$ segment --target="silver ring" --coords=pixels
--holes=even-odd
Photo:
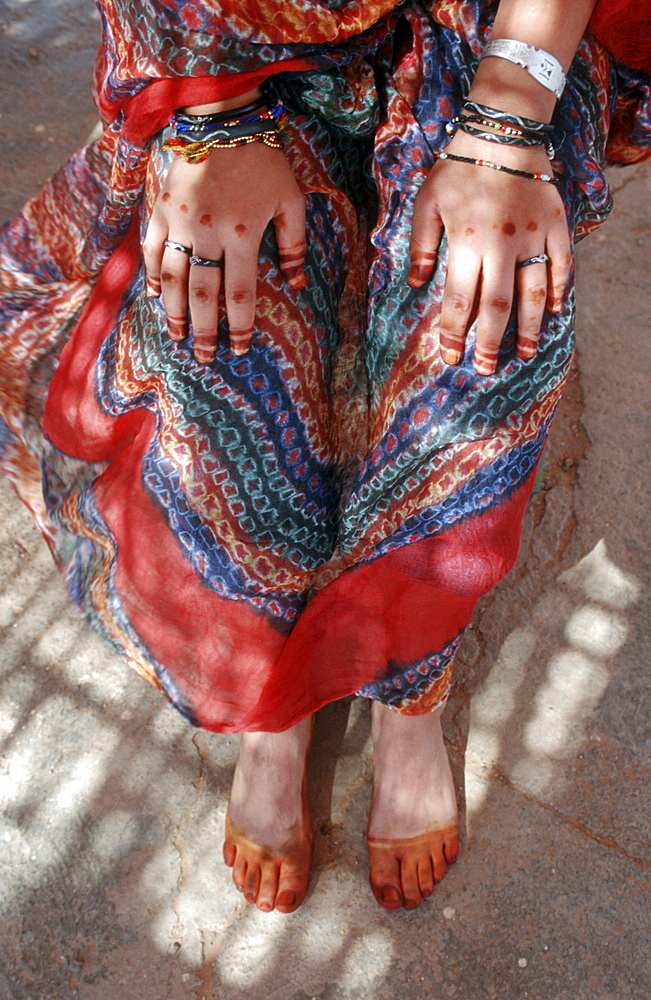
[[[201,257],[193,254],[190,258],[190,265],[221,268],[223,267],[223,259],[219,260]]]
[[[522,268],[529,265],[538,263],[547,264],[549,261],[549,257],[544,253],[531,257],[522,261],[516,262],[516,269]]]
[[[169,248],[177,250],[188,255],[192,255],[192,250],[191,248],[176,242],[169,239],[165,241],[164,245]]]

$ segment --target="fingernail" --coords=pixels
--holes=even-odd
[[[428,272],[428,269],[422,265],[416,264],[412,264],[407,280],[407,284],[411,287],[420,287],[426,280]]]
[[[159,297],[161,293],[161,286],[160,282],[152,278],[148,278],[146,284],[146,293],[147,297]]]
[[[307,287],[308,282],[306,276],[302,267],[298,266],[296,267],[284,268],[283,273],[286,280],[293,288],[300,289]]]
[[[440,352],[442,358],[445,363],[449,365],[454,365],[458,364],[461,359],[462,355],[459,351],[442,348]]]
[[[201,364],[207,365],[213,362],[215,358],[215,353],[206,352],[195,350],[194,354],[197,362]]]
[[[289,906],[294,905],[296,900],[296,896],[294,892],[290,890],[285,890],[276,897],[276,906]]]
[[[494,373],[496,369],[496,366],[483,361],[479,361],[474,363],[475,370],[478,374],[485,375],[490,375]]]
[[[185,324],[180,322],[175,321],[168,319],[168,332],[171,339],[175,341],[180,341],[184,339],[186,335],[185,330]]]
[[[240,356],[248,352],[253,330],[231,330],[229,333],[229,342],[230,348],[233,354]]]
[[[517,355],[520,359],[525,360],[529,360],[533,358],[536,354],[536,348],[518,348]]]

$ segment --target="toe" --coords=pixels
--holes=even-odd
[[[243,886],[244,895],[248,902],[254,904],[257,902],[260,885],[260,867],[256,864],[248,864],[246,873],[246,877]]]
[[[447,868],[445,859],[442,848],[436,845],[433,850],[431,856],[431,864],[434,875],[434,879],[436,883],[440,882],[445,876]]]
[[[244,890],[248,865],[245,857],[242,852],[238,852],[235,862],[232,868],[232,876],[236,889],[241,892],[244,892]]]
[[[224,861],[227,866],[232,868],[235,862],[237,851],[235,843],[229,839],[225,839],[223,846],[223,855]]]
[[[401,908],[403,904],[403,899],[402,894],[398,888],[392,884],[384,884],[378,894],[374,888],[376,899],[381,907],[387,910],[395,910]]]
[[[261,873],[260,882],[257,898],[257,907],[264,912],[270,912],[274,909],[276,898],[278,891],[278,868],[274,861],[270,861],[263,865]]]
[[[416,858],[408,857],[401,859],[400,864],[401,886],[404,899],[404,904],[405,909],[416,909],[420,904],[422,900],[418,880],[418,863]]]
[[[447,871],[448,857],[451,857],[454,849],[454,859],[458,850],[458,835],[456,831],[451,828],[445,828],[432,835],[429,842],[429,850],[434,877],[435,882],[440,882],[444,877]]]
[[[374,846],[369,843],[370,879],[371,887],[377,902],[383,909],[392,910],[400,908],[403,904],[403,895],[401,889],[400,864],[396,856],[388,850]]]
[[[425,857],[418,860],[418,883],[421,895],[423,899],[428,897],[434,892],[434,878],[432,865],[430,856]]]
[[[292,912],[300,906],[305,897],[308,888],[309,870],[309,861],[304,862],[298,861],[287,864],[282,864],[279,879],[278,891],[275,902],[275,908],[281,912],[286,913]]]
[[[457,859],[459,851],[459,841],[458,830],[454,830],[446,833],[443,846],[444,856],[448,865],[454,864]]]
[[[300,904],[297,900],[296,894],[292,889],[285,888],[277,894],[275,902],[275,909],[283,913],[290,913],[297,909]]]

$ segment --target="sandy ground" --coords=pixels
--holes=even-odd
[[[386,914],[376,907],[368,891],[364,833],[370,790],[369,722],[366,702],[339,702],[320,713],[311,764],[318,861],[307,900],[294,916],[264,916],[240,900],[221,861],[221,829],[238,740],[192,730],[80,622],[25,511],[4,481],[0,482],[0,940],[1,1000],[382,1000],[426,998],[468,1000],[647,1000],[651,992],[649,937],[649,594],[649,455],[651,287],[651,169],[640,167],[610,174],[617,208],[608,223],[579,250],[579,345],[575,370],[553,433],[541,489],[529,508],[518,567],[481,606],[460,655],[446,726],[463,813],[463,853],[428,904],[413,913]],[[0,75],[3,145],[0,218],[8,217],[90,132],[96,120],[87,90],[99,26],[90,0],[13,0],[0,4]]]

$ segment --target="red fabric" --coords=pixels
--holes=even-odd
[[[446,646],[468,622],[476,603],[512,566],[517,555],[520,524],[535,476],[503,503],[469,522],[460,522],[435,538],[424,540],[347,571],[317,594],[303,613],[289,638],[284,637],[244,602],[225,599],[201,584],[176,540],[167,529],[162,513],[143,488],[141,478],[130,474],[135,464],[119,461],[111,465],[96,485],[97,506],[118,545],[116,586],[129,619],[158,662],[184,663],[181,697],[199,709],[201,725],[221,731],[274,730],[280,717],[289,725],[334,699],[344,697],[375,680],[384,663],[417,661]],[[134,539],[142,536],[143,529],[156,539],[167,585],[164,590],[142,569]],[[493,536],[496,545],[477,549],[477,558],[484,561],[484,573],[474,574],[468,592],[460,592],[454,564],[468,563],[469,553],[481,536]],[[420,562],[441,568],[440,578],[419,579],[413,567]],[[148,428],[143,420],[143,434],[131,445],[144,455],[155,427]],[[178,622],[174,615],[181,606],[192,611]],[[128,509],[120,498],[129,495]],[[214,677],[205,665],[213,663]]]
[[[202,584],[178,539],[168,530],[163,511],[141,481],[141,460],[149,448],[156,429],[155,414],[144,408],[118,416],[103,414],[93,389],[96,360],[107,329],[113,324],[140,253],[136,222],[107,264],[63,353],[50,387],[43,426],[54,445],[79,460],[111,463],[95,481],[94,500],[116,546],[116,587],[129,620],[159,664],[177,663],[181,700],[198,709],[200,725],[221,731],[274,730],[280,717],[287,726],[330,701],[350,694],[376,679],[386,663],[419,661],[446,646],[467,623],[476,603],[512,566],[517,556],[520,523],[534,480],[533,474],[507,500],[436,535],[350,569],[316,594],[287,638],[243,601],[226,599]],[[156,538],[155,563],[141,561],[139,538]]]
[[[165,126],[171,113],[177,108],[192,105],[210,103],[236,97],[261,84],[270,76],[278,72],[306,70],[310,68],[310,62],[297,58],[267,65],[256,71],[237,74],[219,74],[215,76],[191,77],[175,77],[153,80],[137,94],[120,102],[106,101],[100,93],[98,100],[100,114],[105,122],[112,122],[121,110],[126,113],[127,121],[123,134],[132,141],[149,137]]]
[[[611,52],[615,59],[629,67],[651,72],[651,0],[599,0],[589,23],[589,28],[598,40]]]

